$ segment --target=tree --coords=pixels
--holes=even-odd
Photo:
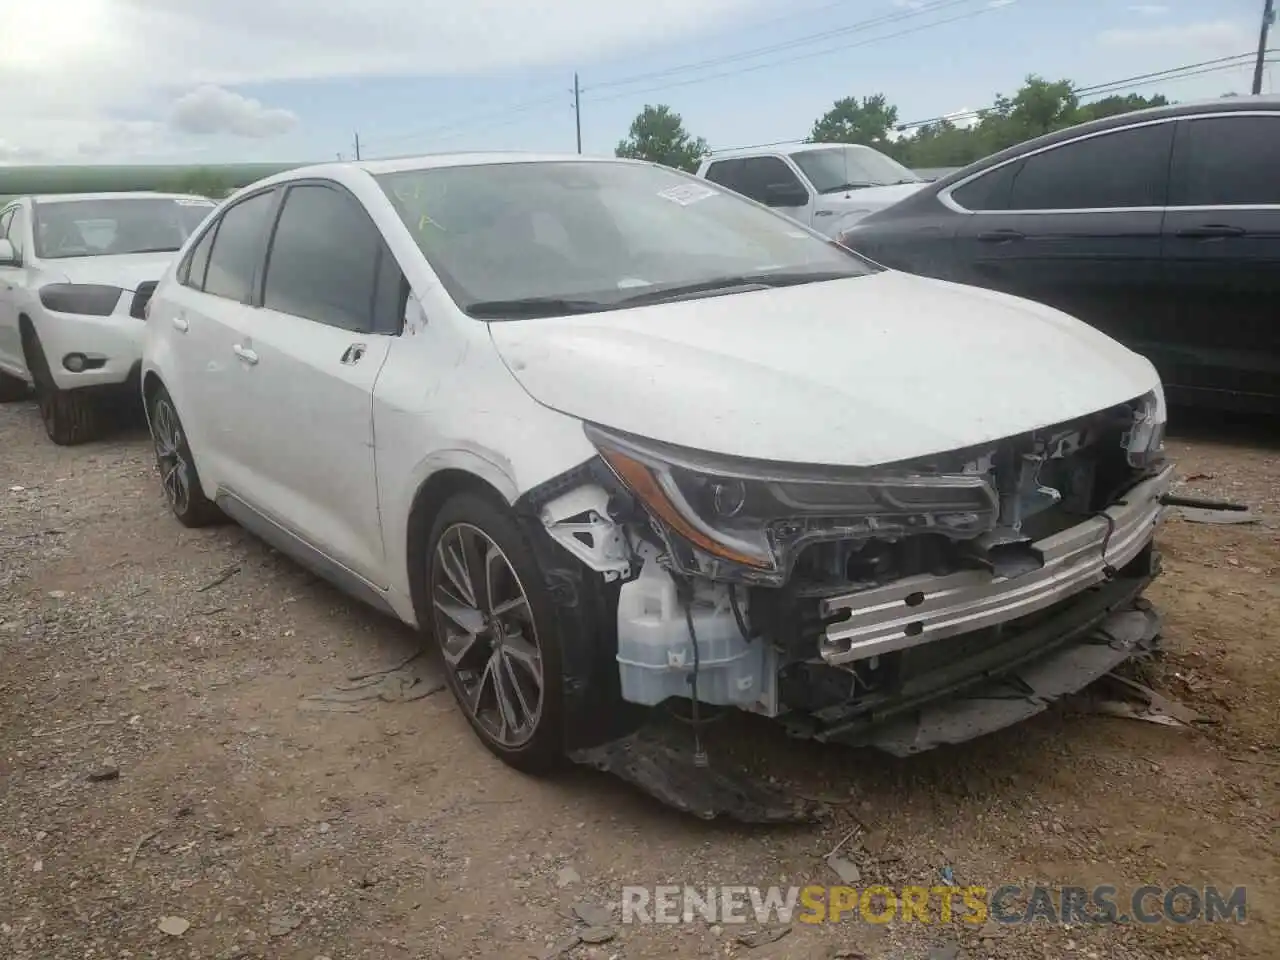
[[[194,168],[181,175],[174,187],[175,191],[207,197],[213,199],[222,199],[230,193],[231,189],[224,176],[217,171],[206,168]]]
[[[898,113],[896,106],[888,104],[885,95],[879,93],[859,100],[855,97],[846,97],[835,102],[832,108],[814,124],[809,139],[813,142],[862,144],[892,153],[892,143],[887,136],[897,123]]]
[[[690,172],[695,171],[702,157],[709,152],[706,142],[702,137],[693,138],[684,128],[681,116],[666,105],[646,105],[630,126],[628,138],[618,143],[615,156],[647,160]]]
[[[1100,119],[1139,110],[1169,105],[1167,99],[1161,95],[1156,95],[1149,98],[1134,94],[1124,96],[1113,95],[1080,107],[1079,111],[1080,121]]]

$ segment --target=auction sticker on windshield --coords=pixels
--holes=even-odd
[[[684,206],[697,202],[716,195],[718,191],[698,184],[686,184],[668,188],[659,192],[658,196]]]

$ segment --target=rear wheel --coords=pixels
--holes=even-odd
[[[150,401],[149,420],[164,495],[172,513],[186,527],[201,527],[220,521],[223,515],[216,505],[206,497],[195,470],[193,460],[186,436],[172,400],[165,387],[159,386]]]
[[[33,339],[29,351],[29,363],[42,420],[49,438],[56,444],[65,446],[78,445],[95,439],[101,434],[101,413],[93,393],[86,389],[63,390],[56,385],[39,339]]]

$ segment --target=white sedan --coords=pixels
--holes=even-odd
[[[225,201],[160,282],[149,308],[142,382],[164,493],[179,522],[194,526],[228,516],[354,595],[435,637],[454,693],[483,743],[512,765],[542,770],[570,751],[622,735],[650,709],[675,701],[780,717],[796,734],[908,753],[1004,727],[1156,644],[1159,618],[1138,596],[1159,570],[1152,540],[1172,468],[1163,459],[1164,396],[1150,362],[1055,310],[994,293],[886,271],[765,207],[680,172],[640,162],[515,155],[454,156],[312,166],[267,179]]]
[[[214,202],[197,196],[142,193],[52,195],[16,199],[0,211],[0,400],[21,399],[33,385],[47,433],[56,444],[76,444],[97,436],[101,404],[114,396],[137,397],[145,304],[155,284],[182,244],[214,208]]]

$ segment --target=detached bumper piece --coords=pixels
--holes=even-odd
[[[595,747],[570,752],[571,761],[615,775],[674,809],[708,820],[724,817],[746,823],[802,823],[821,820],[822,810],[819,804],[790,797],[785,793],[749,776],[712,767],[697,767],[688,744],[688,730],[670,730],[654,724],[622,738]]]

